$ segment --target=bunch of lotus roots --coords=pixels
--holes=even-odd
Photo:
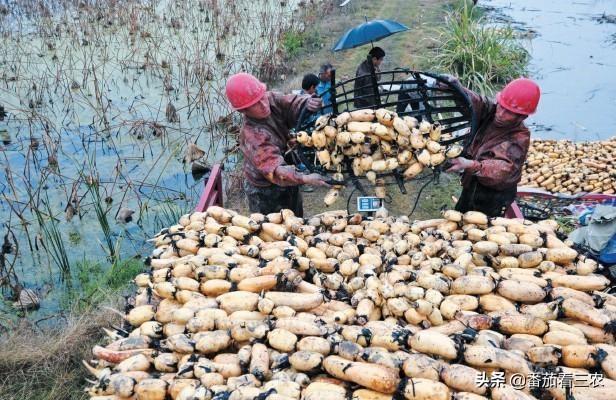
[[[540,399],[608,400],[616,394],[616,348],[614,342],[616,298],[605,291],[610,281],[600,273],[601,266],[580,254],[558,238],[555,221],[531,222],[501,218],[489,219],[482,213],[445,211],[440,219],[417,221],[380,214],[371,219],[334,210],[303,220],[288,210],[268,215],[254,214],[247,216],[219,207],[211,207],[206,211],[182,216],[178,224],[163,230],[151,240],[156,247],[148,261],[149,271],[136,276],[137,293],[123,316],[124,327],[105,330],[109,341],[93,348],[93,360],[84,363],[95,379],[87,391],[93,400],[197,400],[218,399],[241,400],[357,400]],[[571,374],[579,378],[575,387],[539,386],[512,378],[551,373]],[[480,384],[480,378],[502,376],[502,382],[490,386]],[[591,374],[602,374],[601,386],[590,385]]]
[[[408,116],[398,117],[396,113],[385,109],[364,109],[343,113],[334,118],[328,114],[317,119],[314,130],[311,135],[303,131],[298,133],[297,140],[302,146],[315,148],[318,163],[327,170],[335,172],[334,179],[342,181],[344,177],[341,173],[347,165],[351,166],[354,176],[365,177],[375,186],[375,195],[382,198],[386,197],[385,180],[379,175],[396,171],[407,181],[419,175],[426,167],[435,167],[441,164],[448,158],[458,157],[464,149],[458,144],[453,144],[447,147],[441,145],[439,141],[451,138],[451,135],[442,134],[440,125],[423,121],[419,123],[417,119]],[[334,203],[339,195],[341,186],[334,186],[325,197],[325,204],[329,206]]]
[[[529,187],[540,188],[553,193],[572,195],[585,192],[611,194],[616,193],[616,169],[615,165],[616,151],[616,138],[604,141],[575,143],[569,141],[543,140],[536,140],[531,143],[527,160],[525,164],[522,179],[519,185]]]

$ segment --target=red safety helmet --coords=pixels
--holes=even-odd
[[[252,75],[247,73],[238,73],[228,78],[226,85],[226,95],[234,110],[241,110],[249,107],[257,103],[263,96],[266,92],[266,85]]]
[[[516,114],[529,115],[535,113],[540,97],[540,87],[533,81],[526,78],[520,78],[514,80],[507,84],[503,90],[496,95],[496,101],[504,108]]]

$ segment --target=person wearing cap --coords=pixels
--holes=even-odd
[[[226,96],[233,109],[243,114],[243,122],[239,136],[239,146],[244,158],[243,171],[245,179],[243,183],[250,211],[266,214],[290,208],[298,217],[303,215],[302,197],[299,189],[299,185],[328,186],[324,177],[318,174],[301,174],[293,165],[287,165],[284,158],[290,139],[290,129],[295,127],[301,110],[304,104],[309,111],[317,111],[321,105],[321,99],[304,95],[285,95],[279,92],[267,91],[266,85],[250,74],[240,72],[230,77],[226,84]]]
[[[300,93],[301,94],[313,95],[316,93],[317,87],[319,84],[319,78],[314,74],[305,74],[302,80],[302,89]]]
[[[491,217],[501,216],[514,200],[517,193],[517,185],[521,178],[522,171],[530,143],[530,132],[523,121],[536,111],[540,97],[540,87],[530,79],[520,78],[512,81],[497,95],[495,101],[464,88],[471,101],[478,124],[478,130],[472,142],[468,144],[461,157],[452,160],[451,165],[447,172],[463,172],[462,179],[463,190],[456,206],[457,210],[463,212],[474,210],[482,212]],[[451,83],[459,84],[456,78],[449,77]]]
[[[376,104],[376,94],[373,87],[372,74],[380,72],[380,68],[385,56],[385,51],[379,47],[374,47],[369,52],[366,58],[358,67],[355,74],[356,78],[354,82],[354,104],[355,108],[370,108]],[[381,77],[377,75],[377,82]]]
[[[321,97],[324,107],[322,111],[324,115],[332,112],[331,101],[331,95],[330,91],[333,66],[329,62],[321,65],[319,73],[319,83],[317,86],[316,91],[317,95]]]

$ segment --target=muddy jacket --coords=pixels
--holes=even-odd
[[[473,176],[476,176],[480,184],[489,188],[499,191],[515,188],[520,180],[530,141],[530,133],[527,127],[522,123],[516,126],[502,127],[494,125],[494,118],[496,110],[496,103],[467,89],[473,105],[473,110],[478,120],[478,131],[473,141],[466,151],[467,158],[479,161],[481,165],[475,172],[465,172],[462,181],[463,188],[467,188],[471,185]]]
[[[354,82],[354,104],[355,108],[369,108],[376,104],[373,87],[372,86],[371,68],[372,58],[368,58],[360,64],[357,69],[355,75],[357,79]],[[368,96],[371,95],[373,96],[360,99],[357,97],[364,96]],[[377,75],[377,80],[380,80],[380,75]],[[380,72],[377,68],[374,72]],[[369,85],[368,88],[364,86]]]
[[[290,139],[289,130],[294,127],[297,122],[301,108],[309,96],[293,95],[285,95],[275,92],[267,92],[271,110],[270,116],[265,119],[259,120],[251,118],[245,116],[243,125],[240,132],[239,143],[244,159],[243,171],[246,178],[253,186],[266,187],[272,184],[283,186],[293,186],[302,184],[301,174],[295,171],[294,166],[287,166],[283,157],[287,149],[287,143]],[[281,165],[287,168],[280,168],[274,172]]]

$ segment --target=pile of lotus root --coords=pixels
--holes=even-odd
[[[412,179],[421,173],[426,167],[435,167],[441,164],[448,158],[458,157],[464,149],[458,143],[445,146],[440,145],[439,140],[451,139],[451,135],[442,134],[440,125],[423,121],[419,123],[417,119],[408,116],[398,117],[396,113],[385,109],[364,109],[343,113],[334,118],[329,115],[322,116],[316,121],[314,131],[310,135],[304,131],[298,133],[297,142],[306,147],[315,147],[318,164],[326,170],[335,172],[334,179],[341,181],[345,178],[341,173],[349,164],[355,176],[366,177],[375,187],[375,195],[382,198],[386,197],[385,180],[379,175],[396,171],[406,180]],[[325,197],[325,204],[329,206],[334,203],[339,195],[341,186],[334,186]]]
[[[219,207],[211,207],[206,211],[182,216],[178,224],[163,230],[152,239],[155,248],[147,263],[150,270],[135,277],[137,293],[124,314],[125,324],[122,329],[107,329],[108,341],[93,349],[93,360],[83,362],[96,379],[87,391],[93,400],[193,400],[216,399],[243,400],[347,400],[541,399],[609,400],[616,397],[616,348],[614,342],[616,298],[605,291],[610,283],[597,263],[581,255],[557,237],[558,225],[553,221],[531,222],[500,218],[490,219],[478,212],[444,211],[442,218],[420,221],[378,213],[372,220],[334,210],[303,220],[288,210],[268,215],[254,214],[247,216]],[[576,386],[567,391],[562,385],[513,384],[512,377],[553,373],[576,375]],[[492,387],[479,384],[480,378],[501,375],[504,381]],[[591,374],[601,374],[601,386],[590,385]]]
[[[539,188],[552,192],[570,195],[579,194],[585,192],[611,194],[616,193],[616,138],[604,141],[575,143],[569,141],[543,140],[536,140],[531,143],[520,186]]]

